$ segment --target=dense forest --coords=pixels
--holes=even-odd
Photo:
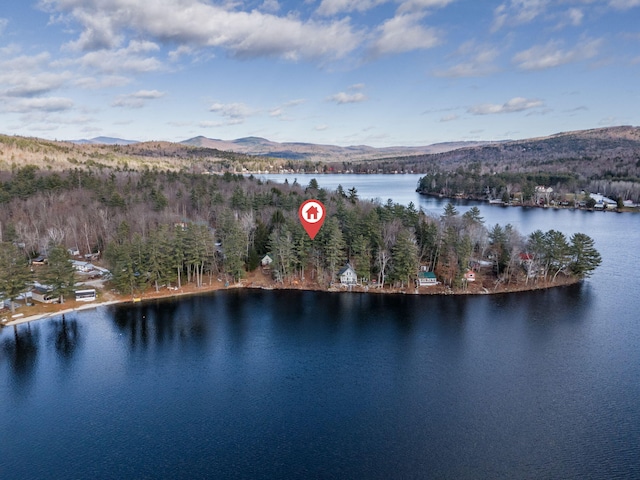
[[[588,199],[588,193],[600,193],[617,201],[619,207],[628,200],[634,203],[640,202],[640,182],[607,179],[586,181],[575,173],[524,173],[520,172],[482,173],[482,165],[475,163],[451,172],[438,171],[421,177],[416,190],[420,193],[450,197],[456,196],[473,199],[499,199],[506,203],[538,204],[542,200],[547,203],[551,200],[559,203],[577,204],[579,199]],[[536,196],[536,188],[539,186],[552,189],[552,194],[541,199]]]
[[[209,175],[170,171],[103,171],[99,169],[75,169],[52,173],[28,166],[2,174],[0,184],[0,233],[3,248],[0,257],[0,292],[13,299],[29,280],[15,272],[23,272],[29,260],[40,255],[50,258],[40,283],[56,286],[56,294],[69,294],[68,249],[81,255],[101,253],[103,264],[112,272],[111,285],[122,293],[135,294],[149,288],[174,287],[189,282],[200,285],[215,278],[234,283],[259,266],[261,258],[269,252],[273,260],[271,271],[275,282],[285,285],[304,278],[325,289],[337,280],[337,273],[348,261],[357,273],[359,285],[413,287],[420,267],[434,272],[441,283],[452,288],[465,288],[467,270],[488,264],[492,283],[555,281],[558,275],[587,276],[601,263],[592,239],[580,233],[568,239],[559,231],[537,232],[525,238],[509,225],[486,227],[477,207],[462,215],[450,204],[440,217],[427,216],[413,206],[358,200],[357,189],[326,191],[313,179],[308,185],[271,183],[235,174]],[[324,202],[328,217],[314,241],[305,233],[296,215],[300,204],[311,197]]]

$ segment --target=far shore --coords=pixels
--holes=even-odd
[[[287,290],[352,293],[387,294],[422,295],[489,295],[514,293],[541,290],[577,284],[583,279],[565,276],[558,277],[554,283],[539,281],[526,284],[522,283],[503,284],[484,286],[488,282],[481,279],[476,282],[469,283],[467,289],[452,289],[441,284],[427,287],[383,288],[357,285],[348,287],[335,284],[326,288],[316,283],[308,282],[301,283],[297,281],[277,283],[260,272],[233,285],[220,280],[214,280],[199,287],[189,284],[177,289],[162,288],[158,291],[151,289],[137,295],[121,295],[106,291],[101,292],[102,301],[96,301],[87,303],[70,300],[62,304],[38,304],[20,309],[28,309],[29,315],[23,315],[19,312],[0,323],[4,327],[16,325],[110,305],[145,302],[153,300],[177,298],[184,296],[201,294],[224,290],[239,289]]]
[[[549,204],[540,205],[536,204],[528,204],[520,202],[513,202],[505,203],[501,201],[496,202],[492,202],[485,197],[469,196],[445,195],[437,193],[416,190],[416,193],[425,196],[439,198],[444,198],[452,200],[468,200],[486,203],[487,205],[501,207],[510,207],[539,208],[553,210],[577,210],[593,212],[609,212],[618,213],[627,212],[636,213],[640,212],[640,208],[636,206],[631,206],[603,208],[590,208],[577,206],[573,205]]]

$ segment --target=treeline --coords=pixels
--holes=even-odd
[[[614,180],[610,178],[587,180],[574,173],[529,173],[515,172],[487,173],[480,163],[473,163],[465,167],[460,167],[451,172],[437,171],[427,174],[419,180],[417,191],[421,193],[442,195],[451,197],[460,194],[467,198],[485,199],[490,198],[502,199],[506,204],[516,198],[526,204],[535,204],[535,186],[553,187],[554,195],[561,197],[565,194],[573,194],[583,191],[598,192],[616,199],[625,200],[640,201],[640,183],[632,181],[625,181],[621,179]]]
[[[542,250],[535,250],[536,272],[531,265],[525,270],[519,254],[534,247],[510,226],[486,228],[477,207],[460,216],[451,204],[439,218],[427,216],[412,204],[405,207],[389,201],[383,204],[358,200],[357,189],[326,191],[314,179],[306,187],[295,183],[281,185],[236,175],[199,175],[182,172],[73,170],[54,173],[26,167],[10,174],[5,172],[0,188],[4,193],[0,215],[0,236],[4,242],[17,246],[25,258],[47,253],[48,245],[59,245],[85,253],[101,252],[113,276],[113,283],[121,292],[132,293],[165,285],[174,287],[188,281],[200,285],[215,278],[237,281],[258,266],[265,254],[269,253],[273,260],[272,270],[275,280],[286,284],[297,279],[309,279],[324,287],[336,281],[339,269],[349,262],[357,272],[359,280],[368,284],[406,286],[413,283],[420,266],[436,273],[442,282],[453,287],[464,286],[464,273],[479,260],[491,261],[495,271],[493,277],[498,282],[524,281],[546,277],[553,280],[559,274],[586,276],[598,265],[598,260],[583,265],[581,250],[594,252],[592,239],[577,237],[570,241],[552,234]],[[298,206],[309,197],[322,201],[327,209],[327,219],[313,242],[304,231],[297,217]],[[562,251],[560,257],[549,252]]]

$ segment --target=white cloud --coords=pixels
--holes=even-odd
[[[344,92],[340,92],[326,98],[326,100],[340,104],[358,103],[366,101],[368,99],[367,96],[360,92],[350,93]]]
[[[561,48],[561,42],[551,40],[546,45],[538,45],[518,53],[513,57],[513,61],[519,69],[526,70],[538,70],[556,67],[561,65],[592,58],[597,55],[602,40],[600,39],[582,41],[581,44],[572,49],[566,50]]]
[[[263,4],[261,6],[261,10],[269,12],[275,12],[279,11],[281,7],[278,1],[276,0],[264,0]]]
[[[108,75],[101,78],[89,77],[82,77],[78,78],[74,81],[74,85],[81,88],[92,90],[113,87],[120,87],[128,84],[132,81],[126,77],[114,75]]]
[[[451,114],[443,117],[440,119],[440,122],[448,122],[457,120],[459,117],[459,116],[455,114]]]
[[[339,105],[341,104],[358,103],[368,100],[368,97],[360,91],[365,88],[365,84],[359,83],[360,84],[355,84],[348,87],[346,92],[340,92],[330,96],[325,99],[325,100],[330,102],[334,102]]]
[[[498,114],[519,112],[544,106],[544,104],[541,100],[535,99],[529,99],[521,97],[515,97],[502,104],[489,104],[489,103],[472,106],[467,109],[468,113],[476,115],[481,115]]]
[[[269,112],[269,116],[284,119],[288,119],[286,116],[288,110],[291,108],[305,103],[305,99],[295,99],[273,108]]]
[[[423,26],[419,23],[425,14],[400,14],[386,21],[378,28],[376,33],[377,37],[372,46],[372,51],[375,56],[399,53],[420,49],[429,49],[441,43],[437,31],[433,28],[428,28]]]
[[[581,9],[575,8],[571,8],[567,13],[571,25],[575,26],[579,26],[582,22],[584,15],[584,14]]]
[[[0,92],[0,94],[9,97],[33,97],[43,95],[59,88],[67,82],[72,76],[70,72],[56,73],[35,73],[17,70],[15,71],[10,71],[5,74],[0,74],[0,84],[7,84],[12,85],[5,90]]]
[[[14,55],[15,55],[21,51],[21,49],[19,45],[14,43],[12,43],[8,45],[0,48],[0,55],[7,57]]]
[[[365,12],[377,6],[388,2],[388,0],[323,0],[315,13],[325,16],[330,16],[345,12]]]
[[[12,103],[8,106],[8,110],[12,112],[25,113],[34,111],[49,112],[56,112],[70,110],[74,105],[73,101],[69,98],[57,97],[39,97],[37,98],[24,98]]]
[[[609,4],[614,8],[620,10],[627,10],[636,7],[640,6],[640,0],[610,0]]]
[[[225,104],[221,103],[215,103],[210,106],[209,111],[216,113],[227,119],[226,125],[231,125],[243,123],[246,118],[257,113],[244,103],[229,103]]]
[[[316,125],[314,128],[315,131],[325,131],[329,129],[329,126],[325,124],[319,124],[321,125]]]
[[[50,60],[50,54],[47,52],[43,52],[36,55],[29,56],[27,55],[23,55],[6,60],[0,61],[1,73],[0,75],[4,76],[10,73],[10,71],[17,71],[22,72],[38,70],[42,68],[46,68]]]
[[[140,90],[137,92],[119,96],[110,104],[115,107],[138,108],[145,106],[147,101],[164,97],[167,93],[156,90]]]
[[[2,35],[5,29],[9,22],[8,19],[2,18],[0,18],[0,35]]]
[[[153,42],[143,41],[132,41],[125,47],[113,50],[99,50],[86,53],[77,61],[81,66],[107,73],[127,72],[140,73],[155,71],[159,70],[162,66],[160,61],[154,57],[147,55],[151,52],[159,50],[159,46]]]
[[[224,126],[224,124],[220,122],[204,121],[198,123],[199,128],[215,128],[219,127]]]
[[[493,46],[487,45],[480,45],[473,41],[469,41],[462,45],[458,50],[455,55],[465,57],[465,60],[450,67],[444,70],[435,71],[435,76],[446,77],[470,77],[483,76],[495,72],[498,68],[493,64],[499,54],[499,50]]]
[[[361,36],[353,31],[348,18],[330,22],[302,21],[294,15],[279,16],[254,10],[248,11],[239,11],[236,4],[232,7],[212,3],[202,0],[156,0],[152,2],[141,2],[137,0],[103,0],[99,1],[73,0],[41,0],[40,5],[53,14],[63,14],[68,18],[72,18],[82,26],[83,30],[78,39],[68,45],[73,49],[96,50],[112,49],[122,45],[125,34],[138,38],[150,38],[155,42],[196,48],[217,47],[225,49],[232,55],[242,57],[276,56],[290,59],[328,57],[339,58],[354,50],[361,43]]]
[[[418,11],[427,9],[442,8],[457,0],[402,0],[398,9],[399,12],[414,11]]]
[[[443,7],[457,0],[322,0],[322,1],[316,12],[318,15],[331,16],[343,13],[358,12],[362,13],[387,3],[398,3],[398,13],[404,13],[412,11],[419,11]]]
[[[511,27],[530,22],[545,12],[550,0],[510,0],[510,3],[503,3],[494,10],[494,22],[492,27],[492,31],[496,31],[505,26]]]

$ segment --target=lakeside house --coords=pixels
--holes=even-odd
[[[341,285],[357,285],[357,275],[355,271],[348,262],[338,273],[340,280]]]
[[[548,205],[550,202],[550,198],[553,192],[553,188],[549,187],[541,186],[540,185],[535,187],[535,203],[538,205]]]
[[[266,254],[261,260],[261,266],[264,268],[268,268],[273,262],[273,261],[272,257],[268,254]]]
[[[35,301],[42,303],[57,303],[60,297],[52,295],[52,291],[49,287],[42,285],[36,285],[31,292],[31,298]]]
[[[432,286],[438,284],[437,278],[434,272],[430,271],[427,271],[425,266],[425,269],[420,271],[417,276],[417,287],[428,286]]]
[[[85,262],[77,260],[71,260],[71,262],[75,270],[79,272],[87,273],[93,271],[95,267],[94,266],[93,264],[89,262]]]
[[[476,279],[476,274],[473,270],[469,269],[464,274],[464,279],[468,282],[474,282]]]

